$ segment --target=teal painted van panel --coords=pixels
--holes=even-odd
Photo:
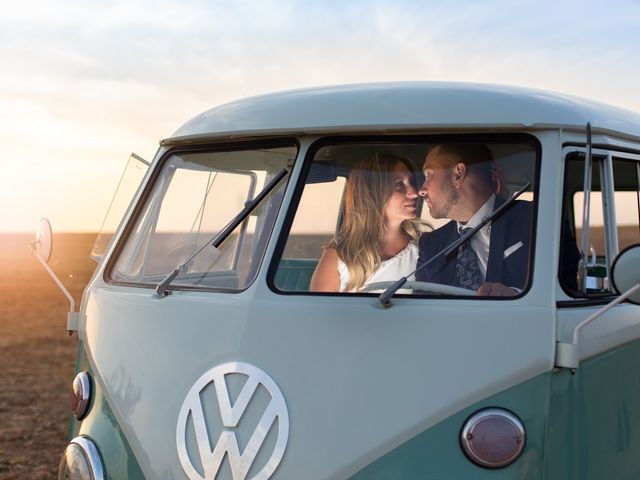
[[[450,417],[393,450],[366,467],[353,477],[353,480],[410,478],[423,479],[465,479],[628,480],[640,478],[640,342],[633,342],[581,363],[575,374],[566,369],[541,375],[473,405]],[[506,408],[521,417],[527,432],[527,441],[523,455],[513,464],[501,470],[487,470],[474,465],[463,455],[459,442],[459,433],[466,418],[477,410],[492,406]]]
[[[582,362],[574,375],[565,370],[554,374],[550,401],[552,406],[549,421],[549,440],[546,466],[547,478],[591,480],[602,479],[639,479],[640,473],[640,342],[636,341]]]
[[[419,478],[424,479],[569,479],[640,479],[640,398],[640,342],[635,342],[582,362],[575,374],[565,370],[543,374],[471,406],[422,433],[385,455],[356,474],[353,479]],[[527,430],[527,443],[522,457],[506,469],[490,470],[477,467],[467,460],[459,447],[459,433],[464,420],[478,409],[492,406],[507,408],[520,416]],[[99,387],[95,386],[95,395],[88,414],[82,422],[72,421],[71,437],[84,434],[92,438],[100,450],[108,478],[143,479],[143,475]],[[88,363],[82,349],[78,362],[78,370],[88,370]]]
[[[70,439],[80,435],[87,435],[96,445],[102,458],[106,474],[106,478],[112,480],[122,479],[135,480],[141,480],[145,478],[125,437],[116,420],[112,410],[103,396],[99,385],[94,380],[84,348],[83,342],[80,340],[76,366],[78,372],[87,371],[91,374],[93,393],[86,416],[80,422],[71,416],[69,435]]]
[[[455,414],[390,452],[352,477],[353,480],[370,479],[374,480],[406,478],[431,480],[476,479],[542,479],[543,471],[545,431],[548,417],[547,400],[551,386],[552,373],[547,373],[484,400]],[[466,458],[461,449],[459,439],[460,431],[465,420],[476,411],[486,407],[500,407],[508,409],[520,417],[524,424],[527,432],[526,446],[522,456],[510,466],[499,470],[484,469],[474,465]]]

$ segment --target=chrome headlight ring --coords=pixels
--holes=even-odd
[[[72,385],[71,404],[72,415],[78,420],[81,420],[87,412],[92,393],[92,386],[91,379],[88,372],[80,372],[75,377]]]
[[[105,480],[103,464],[98,450],[94,443],[87,436],[77,436],[67,446],[59,464],[58,475],[58,480]]]

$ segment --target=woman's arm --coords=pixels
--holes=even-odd
[[[323,292],[339,292],[340,286],[340,281],[338,269],[338,258],[336,250],[333,248],[329,247],[325,248],[312,277],[310,284],[310,291]]]

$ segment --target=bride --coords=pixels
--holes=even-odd
[[[395,280],[415,270],[418,254],[417,242],[421,233],[421,223],[416,218],[417,195],[410,161],[403,157],[388,153],[376,153],[356,163],[349,175],[345,186],[344,217],[336,236],[325,248],[311,280],[310,290],[320,292],[355,292],[370,283]]]

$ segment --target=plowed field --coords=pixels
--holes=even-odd
[[[4,235],[0,236],[0,479],[56,479],[58,462],[67,442],[67,429],[69,421],[69,394],[75,368],[76,336],[69,337],[66,331],[66,314],[69,302],[28,249],[28,242],[32,240],[32,235]],[[78,306],[83,290],[97,264],[88,258],[95,236],[90,234],[62,234],[54,237],[52,258],[49,264],[73,295]]]

